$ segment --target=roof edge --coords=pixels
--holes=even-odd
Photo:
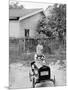
[[[31,16],[36,14],[40,12],[43,12],[44,16],[45,14],[43,9],[41,9],[37,11],[27,15],[23,17],[20,17],[19,20],[20,22],[23,18],[24,19]]]

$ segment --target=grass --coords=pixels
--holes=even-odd
[[[30,65],[30,62],[34,60],[34,56],[35,52],[33,52],[29,53],[31,52],[26,53],[28,52],[24,52],[20,51],[19,53],[19,45],[17,44],[10,44],[9,51],[9,61],[10,65],[12,63],[20,62],[23,63],[27,65]],[[55,61],[60,60],[62,62],[64,60],[66,60],[66,50],[62,48],[64,47],[61,47],[57,48],[58,45],[56,45],[56,41],[50,44],[52,44],[50,47],[52,46],[51,51],[53,53],[48,54],[50,53],[46,53],[44,54],[46,58],[46,62],[49,63],[53,61],[53,62],[57,62]],[[47,48],[43,49],[46,50],[46,49]],[[49,41],[49,43],[50,43],[50,42]],[[53,46],[53,44],[54,44],[54,45]]]
[[[21,55],[17,55],[19,54],[15,52],[11,52],[9,55],[9,62],[10,64],[13,63],[19,62],[24,64],[25,65],[29,66],[32,61],[34,60],[34,56],[35,52],[29,53],[21,53]],[[57,62],[57,60],[61,60],[59,61],[63,62],[61,61],[66,60],[66,54],[65,53],[61,53],[57,52],[56,54],[45,54],[46,60],[46,61],[48,64],[52,62]],[[57,53],[58,53],[58,54],[57,55]]]

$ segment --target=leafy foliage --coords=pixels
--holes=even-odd
[[[66,36],[66,5],[64,4],[56,4],[52,6],[54,7],[53,8],[50,13],[51,13],[51,15],[47,17],[44,17],[40,22],[39,26],[40,28],[38,30],[39,33],[42,32],[46,34],[47,36],[52,37],[56,37],[54,38],[58,37],[59,39],[63,39],[64,37],[65,34]],[[50,8],[50,7],[49,6],[49,8]]]
[[[24,8],[23,5],[19,5],[19,2],[15,2],[17,3],[10,3],[9,6],[10,9],[17,9],[18,8],[19,9]]]

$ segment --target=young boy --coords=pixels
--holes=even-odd
[[[36,48],[36,54],[34,56],[35,64],[38,68],[43,67],[41,66],[46,64],[45,59],[45,57],[43,53],[43,46],[40,44],[38,44]]]
[[[44,65],[46,65],[45,58],[44,54],[42,53],[43,49],[43,46],[40,44],[38,44],[36,48],[36,52],[34,56],[34,62],[31,63],[31,69],[29,74],[30,78],[30,81],[32,81],[32,80],[31,76],[35,73],[36,74],[38,75],[38,72],[36,72],[37,70]],[[38,77],[37,75],[36,78]],[[35,72],[34,72],[34,71],[35,71]]]

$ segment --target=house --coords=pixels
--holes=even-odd
[[[10,37],[19,38],[23,38],[27,37],[34,38],[35,37],[37,32],[36,31],[38,28],[39,21],[42,19],[43,16],[44,18],[45,14],[43,10],[44,9],[37,9],[39,8],[35,9],[24,9],[26,8],[19,9],[21,8],[17,9],[19,8],[15,9],[14,8],[12,9],[13,8],[9,9],[9,35]]]

